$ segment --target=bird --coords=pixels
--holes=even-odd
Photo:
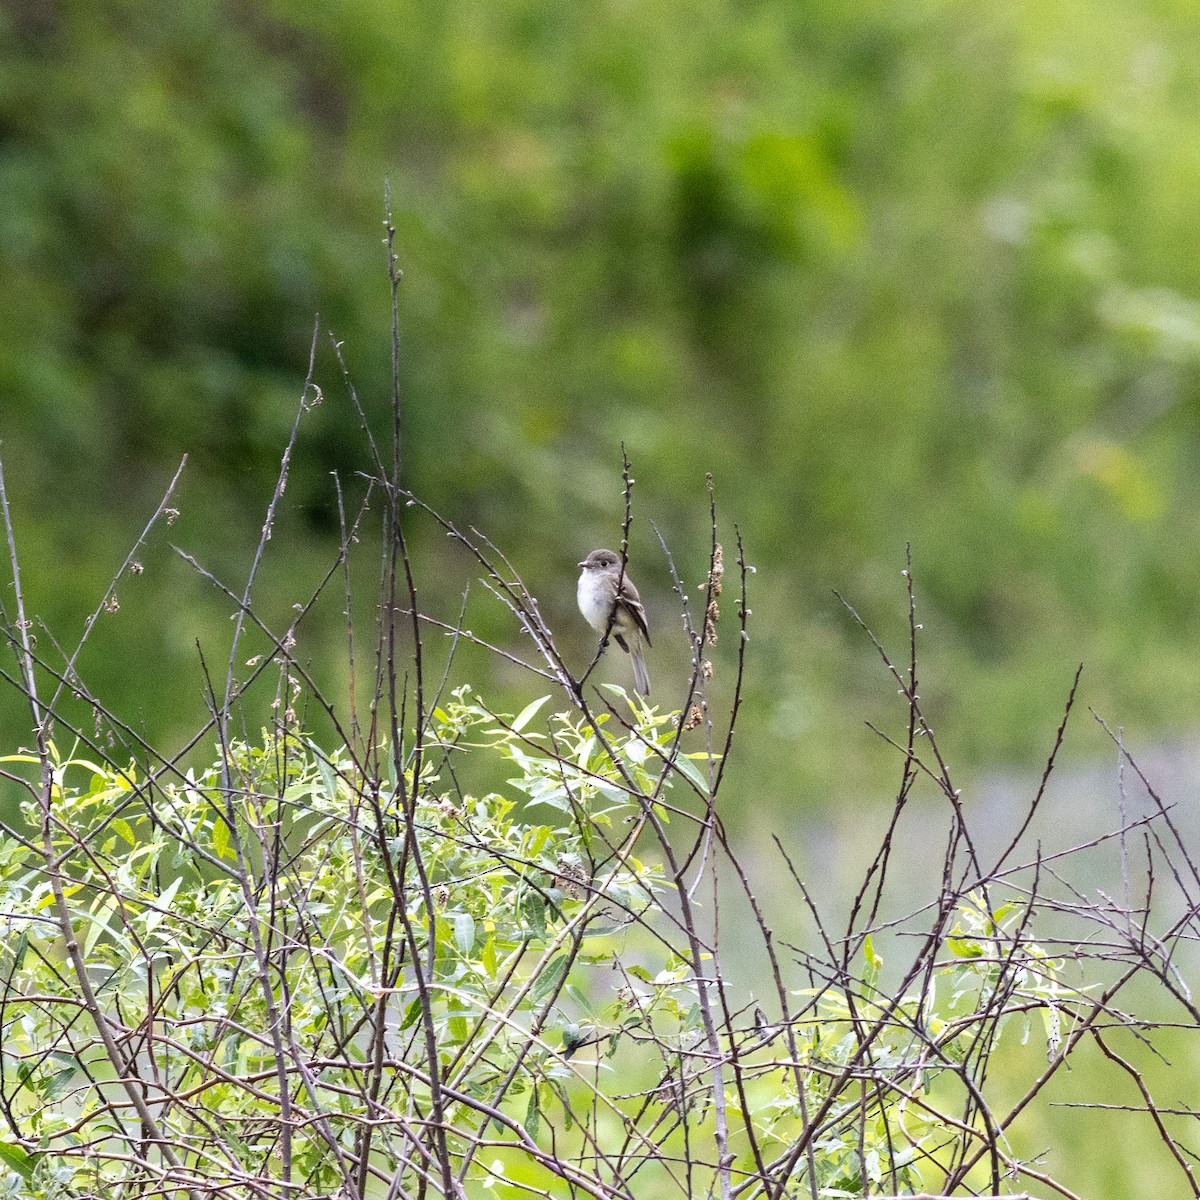
[[[582,569],[577,588],[577,602],[583,617],[605,640],[611,634],[621,648],[631,655],[636,689],[644,697],[650,696],[650,683],[641,645],[643,638],[647,646],[652,646],[644,609],[637,589],[625,571],[621,557],[609,549],[596,549],[578,564]]]

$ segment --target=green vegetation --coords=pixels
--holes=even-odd
[[[1131,1081],[1158,1137],[1131,1151],[1139,1179],[1188,1177],[1190,1114],[1156,1064],[1165,1040],[1189,1061],[1200,1018],[1182,974],[1196,930],[1200,876],[1186,837],[1162,803],[1063,852],[1044,853],[1039,822],[1045,779],[1001,839],[965,804],[918,695],[916,599],[909,580],[909,661],[899,666],[876,644],[907,715],[892,814],[860,833],[873,850],[851,900],[807,885],[783,836],[771,850],[787,899],[731,843],[722,815],[740,746],[751,618],[741,546],[727,564],[712,521],[707,577],[696,599],[679,597],[693,664],[680,711],[652,707],[618,687],[573,671],[530,588],[482,533],[462,530],[400,489],[384,458],[323,579],[341,582],[348,686],[322,687],[298,652],[324,589],[296,605],[284,629],[260,617],[255,593],[289,475],[281,473],[240,595],[190,560],[237,611],[224,662],[201,646],[209,713],[178,749],[160,750],[88,688],[74,667],[120,588],[141,574],[135,557],[174,512],[166,498],[74,646],[43,639],[28,616],[16,540],[8,534],[12,603],[0,616],[17,668],[3,677],[31,714],[33,747],[0,756],[0,778],[24,800],[0,825],[0,1193],[18,1200],[250,1195],[368,1200],[413,1194],[512,1197],[561,1189],[606,1200],[683,1197],[1027,1196],[1032,1185],[1067,1195],[1101,1156],[1077,1154],[1052,1101],[1085,1102],[1073,1128],[1095,1135],[1094,1104],[1117,1105]],[[524,658],[419,609],[423,573],[409,554],[400,517],[412,507],[448,534],[529,639]],[[480,653],[543,692],[511,718],[484,705],[469,682]],[[378,562],[374,647],[357,629],[356,559]],[[738,646],[729,709],[720,716],[710,653],[721,632]],[[1073,690],[1045,775],[1052,772],[1076,695]],[[1095,852],[1112,848],[1122,859],[1098,876]],[[0,476],[0,509],[10,530],[13,514]],[[267,720],[257,740],[244,733],[258,712]]]
[[[1049,1059],[1022,1064],[1033,1097],[1103,1019],[1108,999],[1059,982],[1064,966],[1033,941],[1028,897],[993,907],[998,881],[942,900],[894,928],[821,949],[782,969],[762,914],[750,925],[777,978],[772,1020],[723,966],[716,929],[698,918],[686,864],[645,861],[640,844],[672,859],[666,825],[708,811],[687,834],[714,878],[725,858],[709,804],[716,765],[707,753],[680,754],[678,723],[643,710],[629,723],[614,712],[538,719],[544,698],[515,718],[495,715],[460,688],[405,751],[365,761],[346,746],[327,754],[297,730],[229,744],[207,771],[121,769],[58,753],[2,757],[0,768],[29,779],[24,827],[0,838],[0,1088],[7,1137],[0,1155],[0,1194],[14,1200],[155,1194],[353,1196],[412,1194],[518,1197],[538,1189],[598,1197],[741,1195],[851,1197],[1045,1182],[1050,1176],[1013,1153],[1013,1114],[991,1106],[991,1057],[1010,1059],[1035,1022]],[[503,794],[465,795],[453,783],[459,758],[481,754],[511,778]],[[887,984],[877,946],[884,940],[909,964]],[[901,947],[926,921],[915,955]],[[811,986],[784,990],[784,979],[799,973]],[[1002,887],[1019,897],[1025,871]],[[1022,1123],[1040,1129],[1040,1102]]]

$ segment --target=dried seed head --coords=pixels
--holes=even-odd
[[[722,591],[724,567],[723,562],[723,549],[720,543],[716,543],[714,550],[709,577],[709,586],[711,594],[714,598],[719,597]]]
[[[709,603],[705,618],[704,638],[705,644],[714,644],[718,638],[717,625],[719,618],[719,608],[715,597]]]
[[[585,884],[589,881],[588,872],[576,855],[558,855],[557,864],[557,874],[552,884],[571,899],[582,899]]]

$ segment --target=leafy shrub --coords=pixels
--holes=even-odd
[[[16,1197],[371,1197],[519,1195],[854,1197],[1069,1189],[1016,1147],[1022,1124],[1041,1129],[1047,1085],[1090,1042],[1137,1085],[1170,1159],[1192,1180],[1173,1114],[1155,1102],[1134,1054],[1151,1052],[1155,1021],[1117,1008],[1117,998],[1148,982],[1194,1034],[1200,1021],[1174,955],[1196,931],[1200,875],[1169,810],[1146,783],[1150,811],[1052,861],[1026,845],[1068,723],[1065,716],[1041,784],[1008,843],[988,850],[955,785],[918,697],[916,602],[909,574],[909,662],[901,669],[875,642],[906,712],[896,804],[838,934],[778,842],[798,903],[772,913],[726,837],[718,802],[734,746],[748,638],[748,569],[738,541],[735,679],[726,720],[710,709],[711,647],[723,622],[724,558],[714,512],[709,570],[697,612],[676,580],[692,667],[674,713],[590,684],[565,661],[531,591],[491,543],[418,505],[376,452],[377,473],[326,584],[360,541],[371,495],[383,495],[378,636],[368,701],[332,702],[297,656],[297,635],[315,595],[280,633],[253,606],[253,586],[284,492],[294,441],[288,448],[247,584],[235,590],[200,568],[237,606],[224,688],[204,669],[210,714],[182,753],[159,753],[88,691],[73,652],[36,633],[24,607],[16,536],[0,474],[16,609],[0,613],[18,668],[4,675],[31,706],[33,746],[0,759],[0,771],[25,797],[0,839],[0,1163],[0,1194]],[[410,507],[439,524],[474,561],[537,653],[531,662],[421,608],[401,517]],[[493,712],[454,672],[462,645],[497,654],[552,690],[512,718]],[[1144,900],[1117,905],[1069,883],[1066,869],[1097,845],[1142,837]],[[893,848],[909,831],[943,850],[915,908],[897,912],[891,898]],[[275,678],[271,721],[256,740],[244,734],[252,694]],[[447,633],[453,648],[436,687],[426,636]],[[1016,1047],[1037,1027],[1046,1057],[1032,1068]],[[913,814],[920,789],[939,799],[938,817]],[[270,647],[242,662],[251,631]],[[623,551],[633,517],[628,466]],[[300,713],[335,731],[318,740]],[[197,747],[216,743],[215,759],[196,763]],[[1139,884],[1123,854],[1125,895]],[[114,600],[111,587],[83,632]]]

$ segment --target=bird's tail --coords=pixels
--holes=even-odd
[[[640,637],[631,639],[632,644],[630,650],[632,660],[636,690],[644,697],[650,697],[650,683],[645,661]]]

